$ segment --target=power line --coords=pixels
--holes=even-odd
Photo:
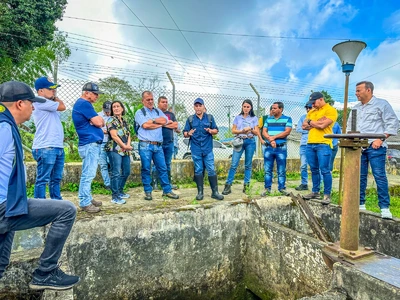
[[[163,44],[153,33],[142,21],[133,11],[125,2],[126,1],[122,0],[121,1],[128,9],[139,21],[149,32],[159,43],[170,55],[181,67],[183,70],[189,74],[186,69],[182,65],[172,54]]]
[[[202,66],[204,70],[205,70],[216,86],[219,90],[219,88],[215,81],[208,71],[205,67],[203,63],[200,59],[199,57],[181,30],[168,10],[162,1],[163,0],[160,0],[160,2],[172,20],[175,25],[186,42],[187,44],[195,55],[198,60]]]
[[[357,39],[361,38],[338,38],[316,37],[303,37],[283,36],[263,35],[247,34],[237,33],[219,32],[205,31],[195,30],[179,29],[181,30],[171,28],[151,26],[146,26],[142,23],[143,25],[132,24],[99,20],[84,18],[69,16],[63,16],[63,18],[73,19],[77,20],[100,23],[118,25],[134,27],[160,30],[169,31],[180,31],[188,33],[192,33],[214,35],[229,36],[242,37],[263,38],[276,39],[299,40],[313,40],[336,41],[345,41]],[[400,40],[400,38],[390,38],[364,37],[361,39],[368,40]]]

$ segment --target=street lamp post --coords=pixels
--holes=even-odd
[[[361,51],[367,46],[365,42],[359,41],[353,41],[349,40],[349,41],[342,42],[335,45],[332,49],[338,56],[342,65],[342,72],[345,73],[345,86],[344,99],[343,116],[342,131],[346,134],[347,120],[348,91],[350,73],[353,72],[356,60]],[[339,206],[342,203],[343,179],[344,150],[341,148],[340,168],[339,187]]]

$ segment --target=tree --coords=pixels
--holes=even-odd
[[[128,81],[119,78],[114,76],[111,76],[103,79],[100,79],[98,83],[99,87],[104,93],[99,98],[94,105],[96,111],[100,111],[102,108],[102,104],[106,101],[110,101],[112,102],[118,100],[131,107],[131,108],[135,108],[141,105],[141,97],[139,93],[132,86]]]
[[[152,78],[142,78],[135,82],[138,90],[141,91],[147,90],[153,92],[161,89],[160,94],[163,94],[166,88],[165,86],[161,87],[160,84],[161,82],[157,75]]]
[[[0,57],[0,68],[3,72],[0,72],[0,82],[3,82],[11,80],[16,80],[32,84],[39,77],[40,77],[53,72],[53,63],[56,59],[60,62],[65,61],[70,56],[71,52],[66,40],[66,36],[59,33],[54,35],[53,40],[49,42],[44,46],[25,52],[19,60],[19,62],[13,62],[12,58],[6,56]]]
[[[175,116],[179,124],[180,123],[184,123],[188,117],[188,114],[185,106],[183,103],[177,102],[179,103],[175,103]],[[170,106],[171,108],[172,106],[172,101],[169,102]]]
[[[54,23],[62,18],[68,0],[55,0],[51,1],[47,0],[24,1],[20,0],[4,0],[0,2],[0,60],[6,57],[10,59],[12,64],[17,64],[22,62],[26,53],[36,48],[41,47],[53,39],[53,34],[56,29]]]
[[[327,91],[323,90],[321,92],[324,96],[324,98],[325,102],[331,105],[332,106],[334,105],[335,101],[332,97]]]

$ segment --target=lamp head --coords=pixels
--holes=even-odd
[[[335,45],[332,49],[338,56],[342,65],[342,72],[346,73],[350,73],[353,72],[356,60],[359,55],[364,48],[366,48],[366,43],[361,41],[350,40],[348,41],[342,42]]]

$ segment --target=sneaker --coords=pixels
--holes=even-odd
[[[384,219],[392,219],[393,217],[392,218],[392,214],[389,209],[390,208],[382,208],[381,211],[381,217]]]
[[[81,211],[82,210],[88,213],[96,213],[100,212],[100,208],[95,206],[96,205],[91,204],[90,205],[83,207],[81,207]]]
[[[49,272],[42,272],[38,270],[35,270],[31,281],[29,284],[30,289],[37,290],[51,289],[52,290],[64,290],[72,288],[76,284],[81,280],[78,276],[69,275],[65,274],[58,266],[55,269]]]
[[[176,194],[171,191],[170,193],[163,193],[162,195],[163,197],[167,197],[173,199],[178,199],[179,197],[180,196]]]
[[[324,197],[322,201],[320,202],[324,205],[329,205],[331,201],[331,196],[329,195],[324,195]]]
[[[120,198],[115,198],[117,199],[113,199],[112,198],[111,203],[118,204],[125,204],[126,202],[125,200]]]
[[[146,192],[145,195],[144,199],[147,200],[152,200],[152,196],[151,192]]]
[[[118,196],[123,199],[127,199],[130,198],[130,195],[125,193],[122,193]]]
[[[303,196],[303,199],[308,200],[314,199],[319,200],[321,200],[321,197],[319,193],[315,193],[313,192],[309,194]]]
[[[265,197],[270,195],[271,194],[271,190],[267,189],[265,189],[265,190],[261,195],[261,197]]]
[[[287,189],[283,189],[279,190],[279,193],[284,196],[289,196],[289,193],[285,190]]]
[[[178,190],[178,186],[173,184],[171,184],[171,188],[174,190]]]
[[[366,210],[366,206],[367,205],[363,204],[359,206],[359,210]]]
[[[294,189],[298,191],[308,190],[308,185],[306,184],[300,184],[299,186]]]
[[[91,204],[97,207],[98,207],[102,206],[102,202],[101,201],[97,201],[92,199],[91,202]]]

